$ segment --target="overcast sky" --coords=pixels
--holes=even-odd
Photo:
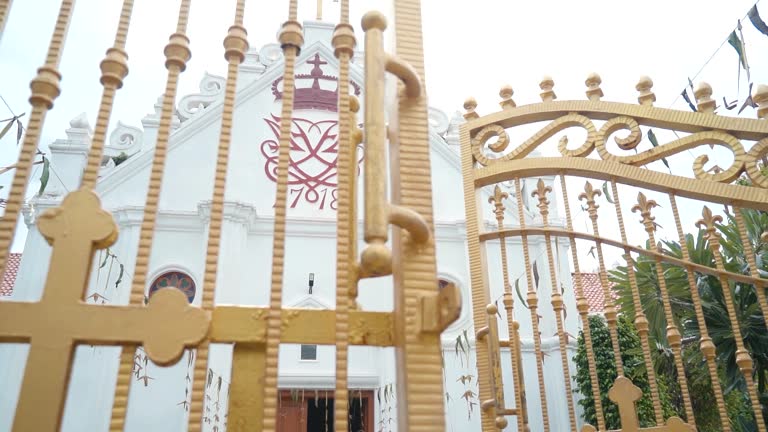
[[[641,74],[652,76],[659,106],[670,107],[688,80],[694,76],[753,5],[755,0],[647,0],[639,1],[593,0],[507,1],[501,0],[422,0],[429,104],[450,113],[460,108],[467,95],[477,97],[480,114],[498,110],[498,88],[505,83],[513,85],[517,104],[538,102],[538,82],[545,73],[554,78],[559,99],[583,99],[586,74],[593,71],[601,73],[606,100],[636,102],[635,84]],[[64,136],[69,120],[84,111],[93,126],[101,90],[98,65],[112,41],[121,3],[117,0],[78,0],[61,65],[63,91],[47,118],[41,143],[44,150],[50,141]],[[130,72],[123,89],[119,91],[111,124],[119,120],[137,127],[163,90],[166,73],[162,49],[174,28],[179,0],[136,0],[128,44]],[[43,61],[58,8],[58,0],[14,1],[9,21],[0,41],[0,93],[16,113],[29,112],[28,84]],[[235,0],[192,0],[189,34],[193,56],[181,78],[179,95],[194,93],[204,72],[225,75],[222,41],[233,18]],[[723,98],[744,100],[747,85],[744,74],[737,94],[737,55],[726,43],[696,79],[710,81],[721,104]],[[276,31],[287,16],[287,2],[249,0],[246,7],[246,23],[252,48],[276,41]],[[768,36],[760,35],[747,20],[743,27],[754,82],[768,83]],[[389,1],[351,0],[352,20],[361,43],[360,16],[371,8],[389,12]],[[0,142],[0,167],[14,162],[17,149],[11,133]],[[314,19],[316,0],[299,1],[299,19]],[[327,0],[324,7],[325,20],[336,21],[340,4]],[[768,21],[768,5],[757,4],[764,18]],[[0,103],[0,119],[11,115]],[[11,175],[0,176],[0,184],[8,185]],[[742,115],[754,118],[756,112],[749,108]],[[687,109],[681,98],[674,107]],[[690,162],[682,162],[689,171]]]

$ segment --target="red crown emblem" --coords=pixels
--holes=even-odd
[[[321,67],[328,63],[321,59],[317,52],[313,59],[305,63],[314,65],[309,74],[295,74],[294,109],[312,109],[325,110],[334,112],[338,112],[338,78],[334,76],[325,74]],[[278,89],[278,86],[282,80],[282,77],[275,80],[272,84],[272,91],[276,101],[282,99],[283,92]],[[332,90],[323,89],[320,84],[320,81],[329,81],[336,82],[336,88]],[[354,89],[354,95],[360,96],[360,86],[353,81],[350,81]],[[299,87],[298,83],[307,81],[312,79],[312,83],[310,87]]]

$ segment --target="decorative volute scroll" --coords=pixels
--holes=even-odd
[[[226,81],[224,77],[212,75],[206,72],[201,80],[199,85],[200,93],[187,95],[181,98],[178,105],[177,113],[182,123],[196,115],[201,113],[211,104],[222,99],[224,95],[224,89]]]
[[[465,100],[465,123],[460,126],[469,256],[474,303],[487,304],[490,295],[489,265],[481,249],[491,247],[485,242],[512,238],[521,243],[528,289],[525,299],[531,318],[534,352],[540,356],[539,316],[544,310],[538,296],[541,266],[533,269],[529,241],[541,237],[552,282],[551,305],[563,362],[564,380],[569,384],[566,327],[559,322],[567,303],[557,284],[563,275],[553,268],[552,239],[566,238],[570,241],[573,290],[572,300],[581,318],[583,353],[589,371],[576,378],[592,410],[584,431],[691,431],[698,425],[693,403],[701,397],[688,391],[689,362],[683,362],[685,340],[697,340],[705,359],[722,431],[730,430],[729,414],[723,395],[724,383],[718,368],[719,341],[707,329],[710,320],[698,294],[699,274],[711,275],[723,288],[739,284],[739,293],[753,288],[761,311],[768,311],[767,284],[755,269],[765,271],[754,252],[768,234],[756,239],[746,212],[768,212],[768,176],[763,165],[768,152],[768,86],[756,85],[752,97],[757,105],[757,119],[718,116],[712,87],[702,82],[694,90],[697,110],[690,112],[656,107],[652,79],[644,75],[636,82],[637,104],[604,101],[601,76],[593,73],[586,78],[585,100],[556,100],[553,79],[545,76],[539,84],[541,103],[526,104],[512,100],[511,86],[501,88],[499,110],[480,116],[475,98]],[[499,223],[498,203],[504,198],[498,185],[515,181],[517,195],[521,195],[521,183],[546,176],[560,176],[560,190],[566,214],[565,228],[552,226],[548,219],[554,203],[552,187],[540,180],[531,195],[537,198],[542,225],[529,226],[521,215],[518,227],[499,225],[491,229],[479,213],[480,194],[495,191],[491,200]],[[727,288],[722,301],[736,341],[731,362],[744,378],[746,398],[760,432],[765,430],[754,371],[757,365],[745,340],[750,336],[739,322],[740,304]],[[593,261],[603,294],[599,312],[607,323],[608,343],[616,374],[609,378],[597,373],[597,342],[591,335],[588,303],[579,264],[580,259]],[[664,416],[661,385],[653,368],[651,335],[665,337],[674,365],[678,409],[682,418]],[[625,363],[619,332],[622,315],[636,328],[646,371],[638,382],[637,362]],[[684,226],[692,227],[690,210],[703,208],[699,224],[714,261],[708,263],[689,252]],[[493,369],[494,353],[477,350],[480,400],[490,400],[499,384]],[[563,415],[555,419],[549,415],[552,398],[541,397],[541,419],[532,422],[531,429],[548,431],[556,422],[558,429],[576,429]],[[689,290],[698,329],[680,325],[675,303],[680,290]],[[733,269],[733,245],[725,247],[722,231],[728,229],[727,242],[740,241],[746,266],[737,273]],[[627,196],[638,197],[631,210],[639,215],[639,222],[625,226],[620,201]],[[481,337],[490,337],[492,321],[479,307],[473,307],[475,323]],[[568,189],[576,188],[585,224],[582,228],[573,223]],[[619,407],[620,419],[608,417],[600,390],[610,385],[609,399]],[[640,419],[635,405],[645,392],[653,404],[653,414]],[[483,432],[495,430],[496,413],[490,410],[481,411]],[[549,376],[538,363],[539,395],[550,393]],[[672,158],[699,149],[688,172]],[[733,160],[723,163],[715,160],[714,145],[730,151]],[[578,143],[569,141],[568,129],[579,129],[583,138]],[[671,208],[659,205],[660,199],[649,191],[669,196]],[[635,246],[636,238],[627,232],[647,237],[647,246]],[[515,128],[535,124],[539,129],[531,135]],[[606,259],[623,259],[615,269],[608,269]],[[679,268],[683,277],[671,278],[668,268]],[[679,243],[669,239],[669,228],[677,229]],[[557,412],[564,413],[569,399],[561,399]],[[677,199],[694,200],[678,211]],[[583,246],[577,250],[577,241],[590,244],[585,259]],[[606,202],[614,207],[616,223],[612,222]],[[656,280],[649,289],[649,270]],[[714,209],[724,208],[727,219]]]
[[[140,151],[143,143],[143,131],[136,127],[128,125],[118,121],[117,127],[110,133],[109,144],[105,148],[105,156],[113,157],[125,152],[125,155],[130,156]]]

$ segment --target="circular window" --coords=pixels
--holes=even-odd
[[[149,290],[148,297],[151,297],[157,290],[170,287],[176,288],[183,292],[187,297],[190,304],[193,301],[196,293],[196,287],[192,278],[188,275],[182,272],[176,271],[169,271],[157,277],[153,282]]]

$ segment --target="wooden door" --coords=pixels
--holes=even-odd
[[[334,432],[333,425],[334,391],[318,390],[318,400],[316,405],[315,398],[315,390],[294,391],[282,390],[280,394],[280,400],[278,412],[277,432],[326,432],[324,431]],[[350,396],[353,400],[350,412],[350,429],[356,428],[355,432],[361,431],[374,432],[374,400],[372,391],[351,391]],[[315,411],[310,422],[310,412],[319,410],[325,414],[327,408],[328,413],[319,419]],[[362,398],[362,407],[359,403]]]
[[[300,400],[293,400],[289,392],[281,393],[281,399],[278,405],[278,411],[277,432],[304,432],[307,430],[306,421],[306,413],[305,404]]]

